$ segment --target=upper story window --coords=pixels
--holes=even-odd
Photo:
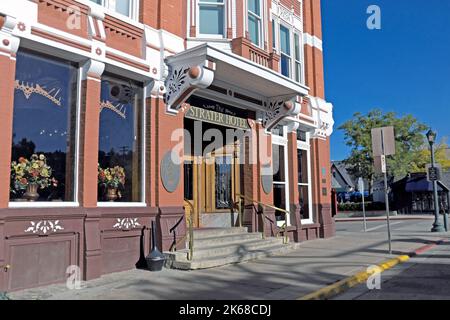
[[[10,200],[17,202],[51,202],[55,203],[66,202],[76,202],[77,112],[78,76],[79,70],[78,66],[68,61],[20,49],[17,55],[13,121],[13,139],[12,146]]]
[[[284,26],[280,24],[280,43],[281,65],[281,72],[284,76],[289,77],[291,77],[291,43],[290,30]]]
[[[262,19],[261,10],[261,0],[248,0],[248,29],[250,40],[252,43],[258,46],[261,46],[262,32],[262,22],[261,24]]]
[[[132,19],[137,19],[138,5],[139,0],[90,0],[93,2],[103,6],[111,10],[120,14],[128,17]]]
[[[274,50],[280,54],[280,71],[283,75],[301,83],[303,82],[303,65],[302,67],[303,55],[302,44],[300,31],[283,23],[280,23],[277,18],[273,18],[272,23],[273,38],[272,43]]]
[[[221,38],[225,37],[225,4],[224,0],[199,0],[198,4],[199,6],[199,13],[198,18],[199,32],[200,36],[213,37]]]

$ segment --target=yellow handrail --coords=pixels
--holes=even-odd
[[[288,225],[287,224],[287,218],[290,213],[289,211],[275,206],[264,203],[241,194],[236,194],[236,197],[246,200],[250,202],[255,203],[264,207],[270,208],[285,213],[285,222],[281,228],[282,229],[284,229],[284,244],[287,244],[289,241],[287,230]],[[263,224],[263,238],[265,238],[265,221],[264,216],[262,220]],[[276,236],[278,237],[280,231],[278,231]],[[241,206],[240,203],[242,201],[239,201],[239,207]]]
[[[194,243],[193,228],[193,220],[192,216],[195,210],[193,205],[186,199],[184,199],[186,203],[187,203],[191,210],[191,212],[188,218],[188,227],[189,241],[188,246],[189,250],[188,259],[190,262],[193,258]],[[186,234],[185,238],[187,236]]]

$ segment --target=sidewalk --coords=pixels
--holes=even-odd
[[[390,220],[397,220],[395,221],[402,220],[434,220],[434,215],[396,215],[394,216],[390,216]],[[346,222],[363,221],[364,219],[362,216],[360,217],[345,217],[335,218],[336,223],[337,222]],[[383,216],[375,216],[371,217],[367,216],[365,221],[383,221],[387,219],[385,215]]]
[[[88,282],[86,289],[76,290],[68,290],[64,284],[16,292],[9,294],[10,299],[85,299],[89,300],[110,299],[201,299],[209,300],[222,299],[232,300],[261,299],[296,299],[340,280],[359,271],[364,270],[370,265],[377,264],[400,254],[408,253],[430,242],[440,240],[446,235],[429,233],[429,221],[405,221],[399,223],[393,231],[393,243],[394,255],[388,255],[385,229],[367,233],[357,232],[341,232],[332,239],[304,242],[299,249],[286,255],[267,258],[255,261],[213,269],[190,271],[164,270],[158,273],[136,270],[113,274]]]

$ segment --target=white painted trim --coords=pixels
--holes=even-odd
[[[111,208],[116,207],[120,208],[131,207],[147,207],[147,204],[143,202],[97,202],[97,207],[102,208]]]
[[[11,201],[8,205],[9,208],[66,208],[71,207],[75,208],[79,207],[79,203],[77,202],[28,202],[24,202],[16,201],[18,202]]]
[[[205,44],[199,46],[185,51],[175,56],[168,57],[167,60],[168,65],[178,61],[183,61],[190,62],[188,61],[208,60],[205,58],[209,58],[218,62],[223,62],[234,66],[242,70],[258,76],[265,79],[275,85],[282,86],[292,91],[292,95],[307,95],[309,91],[309,88],[289,78],[283,76],[279,73],[267,68],[233,53],[224,51],[205,43]]]
[[[292,214],[290,211],[290,202],[289,195],[290,191],[289,176],[288,145],[287,130],[286,126],[283,126],[283,136],[280,136],[272,134],[272,145],[282,146],[284,150],[284,154],[285,176],[285,182],[278,182],[274,181],[273,184],[284,185],[285,187],[285,208],[281,208],[288,211]],[[291,218],[289,214],[287,217],[287,225],[290,226],[291,224]],[[277,221],[277,226],[280,227],[285,223],[282,219],[281,221]]]
[[[307,45],[317,49],[321,51],[323,51],[323,44],[322,40],[317,37],[318,36],[313,36],[307,33],[304,33],[303,35],[303,39],[304,45]]]
[[[303,183],[298,183],[298,185],[303,186],[308,186],[308,204],[309,218],[307,219],[301,219],[301,223],[302,225],[309,224],[313,224],[314,222],[313,211],[312,200],[313,202],[312,196],[312,192],[311,159],[311,152],[310,137],[310,133],[306,131],[306,142],[301,141],[297,139],[297,149],[305,150],[307,153],[307,166],[308,182],[307,184]]]

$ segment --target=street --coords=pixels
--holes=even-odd
[[[400,254],[407,254],[434,241],[442,240],[447,235],[430,232],[432,220],[400,220],[392,221],[393,255],[387,253],[386,221],[368,221],[368,232],[364,233],[361,221],[337,223],[337,236],[331,239],[303,242],[299,249],[288,254],[219,268],[192,271],[164,270],[158,273],[153,273],[141,270],[134,270],[107,275],[95,280],[87,282],[85,288],[77,290],[70,290],[62,284],[10,293],[9,299],[76,299],[91,300],[114,299],[203,299],[211,300],[228,299],[274,299],[278,300],[297,299],[365,269],[370,265],[377,264]],[[440,245],[432,254],[427,253],[382,274],[382,278],[386,277],[387,283],[383,282],[381,291],[361,292],[361,286],[351,290],[337,298],[350,299],[373,299],[391,297],[396,299],[395,292],[405,297],[412,297],[423,291],[432,290],[431,285],[440,283],[445,285],[445,278],[450,274],[450,270],[446,270],[450,260],[449,245]],[[438,291],[432,291],[442,297],[450,297],[450,291],[445,287]],[[418,275],[425,273],[420,277],[426,277],[426,286]],[[395,277],[391,280],[387,280],[388,272]],[[391,272],[402,270],[398,276]],[[409,296],[403,295],[403,291],[409,292]]]

